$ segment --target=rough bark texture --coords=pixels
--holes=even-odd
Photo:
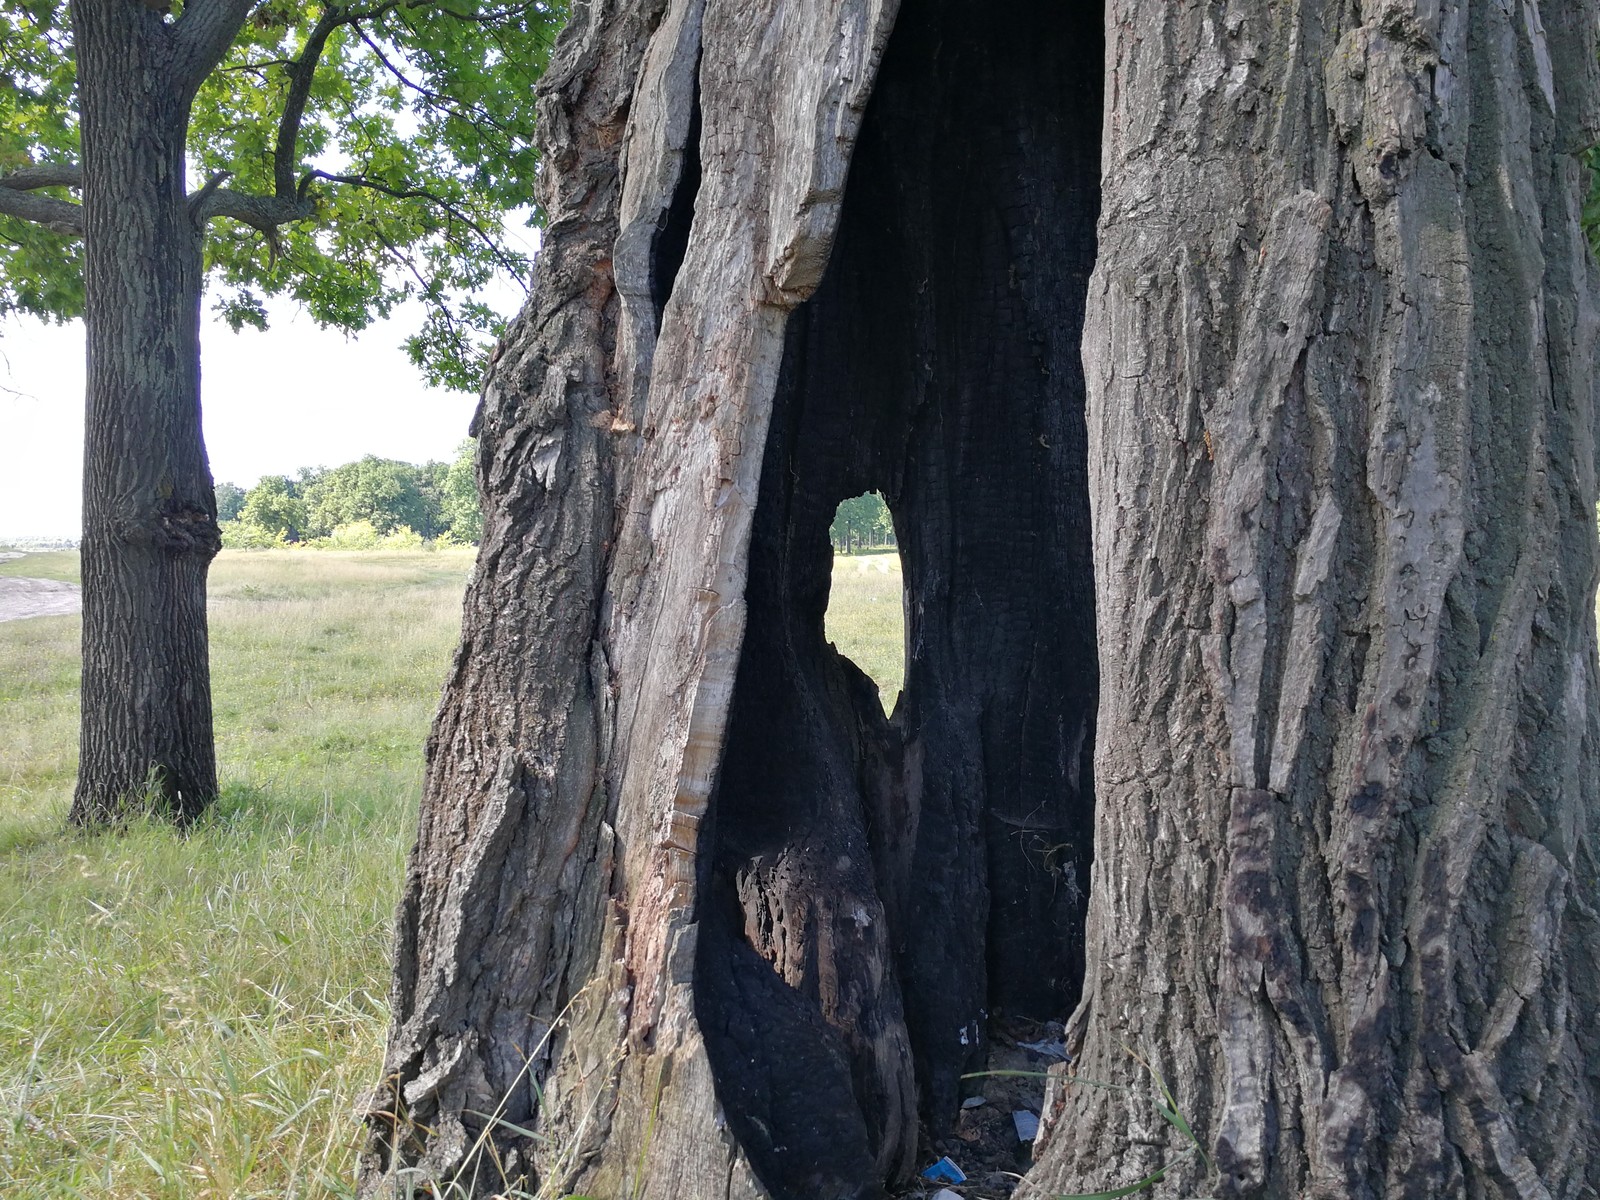
[[[698,831],[716,772],[743,629],[747,547],[787,312],[816,288],[827,254],[851,147],[892,16],[892,6],[863,0],[748,5],[735,0],[578,5],[543,87],[549,236],[538,267],[537,298],[512,333],[487,385],[478,427],[486,528],[457,661],[430,744],[426,802],[400,921],[389,1073],[364,1186],[378,1191],[411,1177],[454,1180],[486,1192],[529,1173],[528,1142],[514,1130],[536,1120],[556,1148],[540,1172],[596,1194],[695,1198],[759,1194],[747,1160],[720,1115],[693,1001]],[[691,237],[673,226],[692,211]],[[685,152],[696,125],[699,154]]]
[[[1110,4],[1102,239],[1085,340],[1102,678],[1096,781],[1099,802],[1086,995],[1068,1033],[1082,1076],[1134,1085],[1130,1094],[1060,1088],[1027,1196],[1127,1182],[1173,1158],[1179,1141],[1148,1101],[1153,1086],[1128,1049],[1163,1074],[1215,1160],[1218,1177],[1180,1169],[1173,1191],[1285,1197],[1456,1196],[1595,1197],[1600,1172],[1596,814],[1600,814],[1595,641],[1595,277],[1578,228],[1584,181],[1576,154],[1595,138],[1595,5],[1584,3],[1413,2],[1192,5],[1116,0]]]
[[[546,238],[534,297],[492,368],[478,422],[485,537],[430,754],[421,824],[399,917],[393,1029],[362,1184],[369,1195],[431,1185],[484,1195],[534,1182],[591,1196],[803,1200],[878,1196],[914,1166],[919,1134],[945,1125],[998,1015],[1060,1016],[1084,992],[1070,1029],[1080,1075],[1129,1091],[1057,1084],[1027,1196],[1130,1182],[1180,1151],[1133,1051],[1170,1082],[1219,1171],[1181,1160],[1165,1187],[1259,1196],[1592,1196],[1600,1039],[1583,1006],[1597,979],[1595,588],[1595,290],[1577,222],[1580,149],[1593,134],[1595,12],[1484,0],[1452,5],[1114,2],[1100,13],[1038,0],[979,18],[948,0],[598,0],[577,5],[544,86]],[[905,552],[909,618],[907,687],[892,717],[822,637],[833,504],[869,486],[888,495]]]
[[[220,546],[211,477],[201,435],[198,338],[202,277],[201,238],[185,198],[185,140],[192,92],[221,49],[181,38],[148,7],[125,0],[78,0],[72,5],[84,171],[83,208],[86,276],[87,408],[84,471],[82,712],[79,777],[70,818],[81,825],[115,820],[133,803],[151,800],[185,820],[197,815],[216,795],[205,603],[207,567]]]

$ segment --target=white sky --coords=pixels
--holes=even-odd
[[[202,402],[205,434],[214,478],[249,487],[263,474],[291,474],[302,466],[335,466],[368,454],[414,462],[449,458],[465,436],[477,396],[427,388],[399,346],[421,326],[420,313],[404,310],[353,338],[319,328],[291,302],[269,306],[269,330],[234,333],[207,312],[202,331]],[[81,322],[52,327],[30,319],[0,318],[0,537],[76,537],[80,531],[84,382],[84,342]],[[504,301],[513,308],[521,293],[509,288]]]

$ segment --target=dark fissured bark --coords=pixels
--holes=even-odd
[[[88,370],[83,533],[83,671],[79,777],[71,817],[79,825],[117,820],[130,804],[150,799],[184,820],[196,816],[216,795],[205,603],[207,567],[219,547],[212,482],[201,436],[199,394],[200,235],[186,199],[184,151],[190,99],[203,71],[192,46],[174,39],[171,27],[146,6],[124,0],[80,0],[73,5],[82,137]]]
[[[1098,14],[1041,1],[974,17],[947,0],[656,0],[579,5],[545,85],[547,239],[535,294],[487,382],[480,425],[486,532],[458,655],[433,735],[421,824],[399,921],[393,1028],[362,1186],[369,1194],[449,1182],[484,1195],[536,1179],[586,1195],[732,1200],[877,1197],[913,1167],[920,1132],[941,1130],[998,1014],[1058,1015],[1082,992],[1070,1029],[1079,1080],[1057,1083],[1026,1196],[1121,1186],[1165,1165],[1168,1190],[1266,1196],[1592,1196],[1600,1045],[1581,1005],[1597,992],[1596,787],[1594,281],[1578,227],[1579,151],[1595,126],[1594,10],[1485,3],[1204,6],[1120,0],[1107,10],[1103,121]],[[869,486],[889,497],[906,561],[910,637],[906,689],[891,718],[823,637],[832,506]],[[1208,1155],[1186,1157],[1146,1069],[1168,1081]]]

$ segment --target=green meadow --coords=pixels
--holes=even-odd
[[[836,556],[825,628],[828,639],[877,683],[885,710],[892,712],[904,679],[904,616],[902,571],[899,553],[892,549]]]
[[[421,744],[456,635],[470,552],[369,554],[224,552],[211,574],[212,663],[223,796],[212,815],[186,836],[155,822],[95,837],[65,831],[76,757],[78,617],[51,617],[0,623],[0,695],[8,734],[0,743],[0,1192],[10,1197],[329,1197],[350,1195],[361,1098],[377,1079],[385,1023],[390,924],[420,784]],[[5,564],[7,573],[73,578],[73,555],[37,555]]]

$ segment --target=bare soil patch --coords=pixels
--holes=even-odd
[[[78,585],[64,581],[29,578],[0,576],[0,622],[43,616],[70,614],[81,611],[81,593]]]

